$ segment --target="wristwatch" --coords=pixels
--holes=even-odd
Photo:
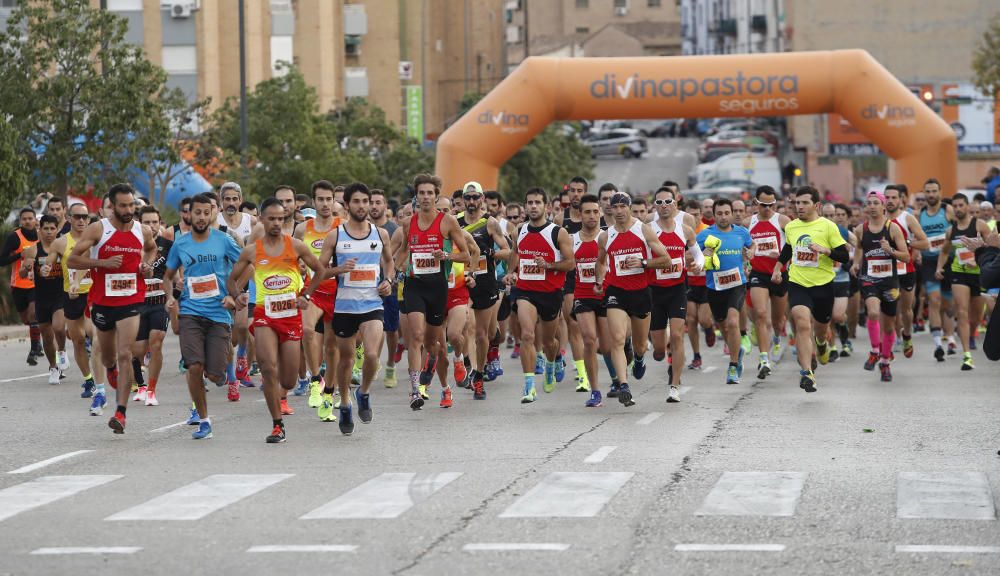
[[[641,261],[642,268],[647,268],[648,261],[646,260],[648,259],[643,258]]]

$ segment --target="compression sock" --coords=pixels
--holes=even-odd
[[[887,334],[883,334],[880,351],[881,358],[885,359],[889,359],[892,353],[892,349],[896,338],[895,332],[891,332]]]
[[[145,385],[142,370],[142,366],[140,360],[137,358],[133,357],[132,361],[133,375],[133,379],[137,385],[141,387]]]
[[[880,350],[880,325],[878,320],[869,318],[866,323],[871,345],[871,349],[874,351]]]

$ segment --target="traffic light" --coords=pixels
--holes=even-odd
[[[802,171],[801,168],[797,167],[795,167],[793,173],[795,177],[799,177],[802,175]]]
[[[928,105],[932,105],[934,101],[934,94],[932,90],[928,89],[923,89],[920,94],[921,99],[924,103]]]

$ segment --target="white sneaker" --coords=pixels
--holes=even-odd
[[[671,386],[669,389],[669,393],[668,395],[667,402],[672,403],[676,403],[680,401],[679,389],[675,387]]]
[[[48,383],[51,385],[57,385],[59,384],[61,372],[59,368],[55,367],[51,367],[49,370],[49,376]]]
[[[147,391],[145,399],[145,406],[158,406],[159,404],[154,391]]]
[[[57,363],[57,367],[62,371],[66,371],[69,367],[69,363],[66,351],[57,351],[56,355]]]
[[[145,402],[147,397],[147,386],[140,386],[137,391],[133,398],[133,401],[140,402]]]

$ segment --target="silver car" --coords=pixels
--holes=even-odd
[[[646,138],[641,135],[637,129],[618,128],[604,132],[591,134],[583,143],[591,148],[592,157],[607,155],[616,155],[628,158],[639,158],[648,150]]]

